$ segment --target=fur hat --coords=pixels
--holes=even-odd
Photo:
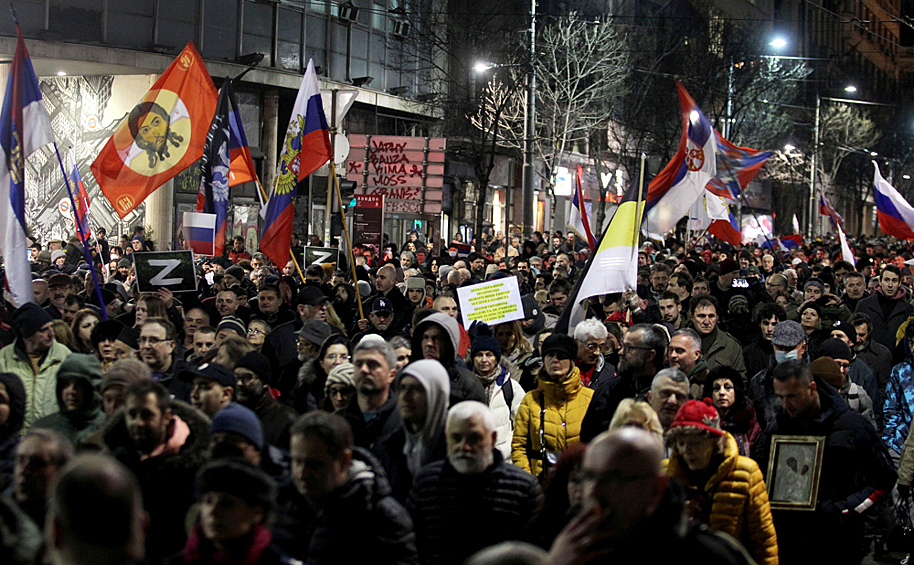
[[[720,417],[710,398],[706,398],[702,401],[696,400],[689,400],[680,408],[670,426],[670,430],[679,427],[694,427],[708,432],[715,436],[720,437],[725,433],[721,430]]]
[[[572,337],[566,334],[561,334],[557,333],[549,336],[543,343],[541,347],[541,353],[544,358],[551,353],[560,358],[564,358],[573,361],[577,360],[578,350],[578,345],[576,340]]]

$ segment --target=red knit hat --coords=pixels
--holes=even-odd
[[[670,425],[670,429],[684,426],[700,428],[716,436],[723,436],[720,423],[720,417],[718,412],[710,398],[706,398],[702,401],[694,400],[687,401],[678,411],[673,421]]]

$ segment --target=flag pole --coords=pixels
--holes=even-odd
[[[62,172],[73,211],[77,234],[83,246],[83,254],[89,266],[90,271],[94,284],[97,298],[99,302],[101,316],[103,320],[107,320],[108,316],[95,269],[87,239],[86,238],[77,212],[77,208],[70,182],[61,158],[57,144],[53,143],[56,156]]]
[[[347,247],[349,251],[349,256],[353,279],[356,289],[358,294],[358,280],[353,250],[347,224],[345,220],[345,216],[343,212],[343,205],[338,177],[335,170],[335,165],[332,160],[330,163],[330,170],[333,184],[335,188],[339,204],[343,230]],[[365,319],[361,297],[360,294],[356,300],[361,320]]]
[[[640,228],[642,220],[643,210],[643,205],[642,201],[643,195],[643,188],[645,169],[646,155],[642,152],[640,166],[638,190],[638,198],[636,206],[635,223],[635,228],[633,231],[633,248],[637,256],[639,246]]]
[[[304,275],[291,247],[290,246],[289,252],[292,260],[300,277],[302,282],[306,280]],[[255,182],[263,198],[264,203],[268,200],[268,196],[265,191],[259,179],[255,176]]]

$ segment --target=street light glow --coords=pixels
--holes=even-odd
[[[778,37],[774,39],[768,44],[772,47],[776,49],[782,49],[787,45],[787,41],[782,37]]]
[[[57,74],[57,76],[66,76],[67,73],[64,71],[59,71],[55,74]]]
[[[796,149],[797,148],[793,145],[789,143],[784,146],[784,150],[789,153],[790,152]]]
[[[700,119],[700,118],[699,114],[697,110],[692,110],[690,114],[690,119],[693,124],[695,124],[699,123]]]
[[[912,177],[908,174],[904,174],[903,177],[903,179],[908,180],[912,179],[910,178]]]
[[[878,153],[874,151],[872,151],[871,150],[870,155],[874,157],[878,156]]]
[[[494,64],[480,61],[476,63],[473,67],[474,72],[478,73],[482,73],[494,67]]]
[[[857,87],[853,85],[847,85],[844,90],[849,93],[853,93],[857,92]]]

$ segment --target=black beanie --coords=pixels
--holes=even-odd
[[[241,459],[233,460],[222,459],[207,464],[198,472],[196,480],[196,494],[198,501],[203,494],[211,492],[220,492],[236,496],[252,506],[261,508],[267,512],[271,511],[275,504],[277,492],[274,480],[261,470]]]
[[[500,361],[502,353],[499,344],[488,325],[481,323],[477,325],[476,331],[477,335],[472,341],[471,348],[471,360],[478,352],[485,351],[490,351],[494,353],[497,361]]]
[[[543,357],[551,353],[560,358],[565,358],[574,361],[577,359],[578,351],[578,345],[576,340],[572,337],[566,334],[552,334],[545,340],[541,346],[541,352]]]
[[[30,302],[23,305],[14,312],[13,319],[14,326],[18,329],[20,335],[26,339],[31,337],[37,332],[46,324],[53,321],[50,315],[45,310],[35,303]]]
[[[833,359],[840,359],[850,361],[854,358],[851,351],[847,344],[842,340],[835,338],[830,338],[823,341],[819,347],[817,352],[818,356],[825,356],[830,357]]]

